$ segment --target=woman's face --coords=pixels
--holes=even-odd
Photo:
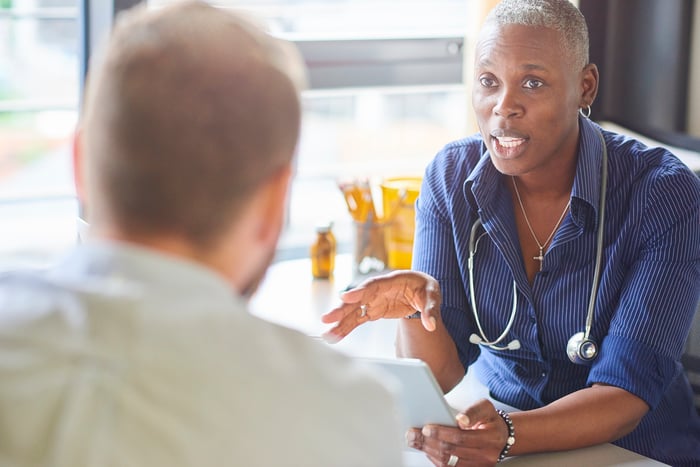
[[[486,24],[476,48],[474,81],[472,99],[480,131],[496,168],[502,173],[515,176],[537,172],[545,174],[558,164],[570,162],[576,155],[578,140],[578,109],[585,104],[583,96],[590,85],[590,71],[578,69],[570,55],[563,48],[561,35],[553,29],[531,26]]]

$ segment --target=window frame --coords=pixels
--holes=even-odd
[[[311,39],[289,38],[298,48],[306,64],[309,75],[310,89],[325,89],[373,86],[402,86],[448,84],[462,83],[464,36],[446,35],[431,35],[433,36],[354,39]],[[144,2],[144,0],[82,0],[81,10],[83,41],[81,62],[83,79],[87,71],[90,54],[96,49],[118,13],[123,10]]]

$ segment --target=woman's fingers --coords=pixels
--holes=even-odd
[[[474,428],[484,424],[492,423],[497,420],[500,421],[500,417],[496,412],[494,405],[486,399],[481,399],[466,409],[463,413],[467,420],[458,421],[460,425],[464,422],[470,428]]]
[[[483,400],[473,406],[471,428],[464,429],[439,425],[427,425],[422,428],[420,449],[431,457],[431,460],[443,462],[453,454],[468,462],[459,465],[494,465],[505,443],[501,419],[489,401]],[[492,418],[488,411],[489,405],[494,414]]]
[[[421,431],[421,429],[417,428],[409,428],[405,434],[407,446],[415,449],[422,450],[423,444],[423,437]]]
[[[435,331],[440,310],[441,298],[440,289],[437,280],[426,274],[417,272],[413,272],[407,278],[407,283],[404,294],[407,298],[411,311],[421,311],[421,321],[425,329],[429,331]]]
[[[346,304],[342,304],[329,312],[321,316],[321,321],[328,324],[337,322],[342,320],[347,314],[351,312],[351,308]]]
[[[361,285],[353,289],[343,292],[340,296],[342,303],[331,311],[321,316],[321,321],[324,323],[334,323],[340,321],[360,308],[362,304],[369,310],[368,301],[365,297],[367,290]]]
[[[462,430],[456,427],[451,427],[440,425],[425,425],[422,430],[423,440],[424,445],[431,445],[434,447],[438,447],[442,444],[446,443],[451,445],[455,445],[467,447],[475,446],[479,436],[468,430]]]
[[[423,273],[412,271],[396,271],[391,273],[366,280],[357,287],[341,294],[342,304],[329,312],[321,316],[321,321],[328,324],[337,323],[334,327],[325,333],[323,337],[330,342],[337,342],[349,334],[358,326],[366,322],[386,318],[403,318],[417,311],[421,311],[421,323],[427,331],[434,331],[437,326],[437,319],[439,315],[440,299],[439,285],[435,279]]]
[[[325,332],[322,336],[327,342],[332,343],[338,342],[352,332],[355,328],[364,323],[371,320],[367,305],[345,304],[339,308],[322,317],[323,322],[337,322],[337,324],[329,330]],[[332,316],[343,316],[338,321],[334,320],[330,321],[326,321],[330,315],[336,313]]]
[[[421,314],[421,322],[425,329],[431,332],[436,330],[437,324],[436,318],[433,316],[428,314],[422,313]]]

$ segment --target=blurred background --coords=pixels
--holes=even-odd
[[[495,0],[232,0],[209,2],[219,7],[244,9],[259,17],[273,34],[296,42],[309,68],[310,89],[304,92],[304,118],[295,179],[288,208],[288,223],[278,253],[278,259],[307,256],[317,223],[333,221],[340,252],[351,250],[353,223],[337,181],[350,178],[366,178],[376,185],[385,177],[420,176],[427,163],[444,144],[475,132],[469,99],[471,50],[478,25]],[[0,0],[0,269],[47,265],[77,240],[79,209],[73,186],[70,151],[71,139],[78,117],[81,90],[90,56],[99,46],[117,13],[141,1],[135,0]],[[699,35],[693,33],[700,11],[694,0],[577,0],[588,20],[592,36],[591,58],[601,67],[603,93],[594,107],[594,118],[614,120],[637,131],[700,137],[700,97],[695,89]],[[149,0],[150,8],[158,8],[172,0]],[[625,72],[605,73],[615,67]]]
[[[326,60],[337,59],[337,53],[323,45],[329,41],[366,66],[357,76],[366,78],[374,72],[371,82],[354,83],[347,70],[313,78],[312,88],[304,94],[305,119],[299,151],[296,178],[290,200],[288,224],[280,249],[280,258],[306,255],[317,223],[332,220],[341,249],[348,249],[351,219],[336,180],[342,177],[371,177],[376,180],[387,174],[421,174],[426,163],[443,144],[464,135],[466,99],[461,80],[461,50],[469,2],[464,0],[412,1],[252,1],[211,2],[219,6],[247,9],[263,18],[272,33],[303,43],[304,51]],[[77,120],[80,95],[86,49],[97,48],[115,12],[136,2],[85,2],[77,0],[0,0],[0,269],[22,265],[45,265],[76,240],[78,208],[72,181],[70,150],[72,134]],[[435,69],[419,79],[395,79],[390,74],[403,70],[382,69],[382,60],[414,66],[402,54],[410,40],[425,41],[417,59],[435,61]],[[360,57],[368,46],[374,49],[372,58]],[[149,7],[158,8],[167,1],[149,1]],[[87,31],[83,15],[87,15],[93,29]]]

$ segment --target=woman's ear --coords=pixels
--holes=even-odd
[[[596,65],[591,63],[591,64],[586,65],[582,71],[581,83],[582,83],[581,107],[584,107],[592,105],[597,95],[599,80],[599,73]]]

